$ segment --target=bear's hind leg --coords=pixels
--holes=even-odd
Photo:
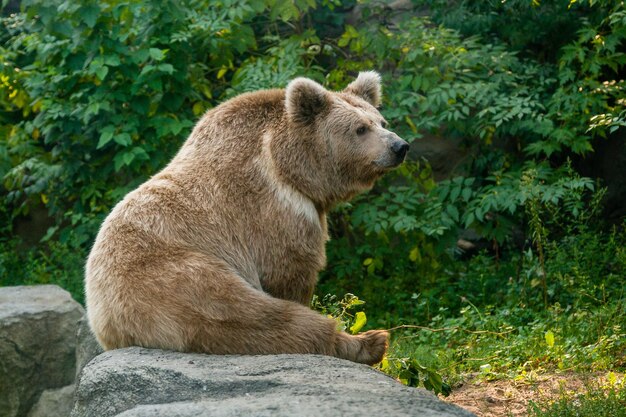
[[[190,351],[218,354],[260,354],[305,353],[330,355],[357,362],[371,364],[381,361],[386,350],[388,335],[386,331],[371,331],[354,336],[336,330],[336,322],[296,302],[274,298],[261,291],[253,288],[241,278],[224,268],[205,270],[202,278],[204,299],[202,303],[189,306],[191,314],[182,326],[187,337],[186,345]],[[201,281],[196,278],[193,282]]]

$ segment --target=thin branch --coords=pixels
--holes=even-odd
[[[472,334],[492,334],[498,336],[502,336],[509,333],[513,332],[515,330],[511,329],[503,332],[497,332],[484,330],[480,330],[474,331],[457,326],[442,328],[432,328],[423,326],[413,325],[402,325],[386,329],[388,331],[392,331],[400,329],[415,329],[424,330],[432,332],[436,332],[451,331],[457,330]],[[410,335],[405,337],[411,337]]]

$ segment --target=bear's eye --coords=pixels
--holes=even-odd
[[[360,126],[356,131],[357,135],[360,135],[358,136],[365,134],[367,130],[367,127],[365,126]]]
[[[387,121],[383,120],[381,122],[381,127],[386,129],[388,125]]]

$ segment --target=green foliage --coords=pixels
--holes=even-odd
[[[478,35],[486,39],[495,38],[506,44],[509,49],[528,55],[539,55],[545,60],[554,60],[562,46],[570,42],[582,25],[584,16],[595,21],[597,17],[588,10],[580,11],[580,2],[573,7],[566,1],[509,0],[505,2],[479,2],[468,0],[459,0],[454,7],[448,7],[445,0],[417,0],[422,4],[432,6],[431,18],[438,24],[457,30],[464,36]]]
[[[623,380],[618,382],[615,374],[609,373],[609,379],[613,381],[608,381],[604,386],[597,383],[588,383],[585,387],[585,391],[581,393],[577,393],[575,396],[563,389],[560,394],[559,398],[555,401],[530,401],[528,410],[530,417],[588,417],[605,416],[622,417],[626,416],[626,385]]]
[[[421,386],[434,393],[448,396],[452,390],[449,384],[443,381],[441,374],[435,368],[422,365],[416,358],[416,354],[406,357],[391,357],[387,356],[382,362],[379,367],[380,370],[396,378],[405,385],[417,387]]]
[[[345,331],[349,329],[352,334],[357,334],[366,322],[366,318],[365,314],[362,310],[365,301],[361,300],[353,294],[347,293],[342,299],[338,299],[336,295],[328,294],[321,298],[315,294],[312,300],[311,308],[318,311],[322,314],[334,319],[337,321],[337,327],[338,331]]]
[[[411,356],[405,357],[386,356],[378,366],[380,370],[398,379],[403,384],[416,387],[421,386],[437,394],[450,395],[451,387],[443,381],[442,377],[433,366],[432,357],[428,362],[428,366],[424,366],[416,359],[417,355],[413,352]],[[340,300],[334,295],[327,295],[320,299],[318,296],[314,296],[311,304],[312,308],[337,321],[337,330],[342,331],[349,330],[351,334],[358,334],[367,321],[365,312],[361,311],[365,302],[353,294],[348,293]],[[392,348],[393,354],[400,354],[399,350]]]
[[[624,252],[626,234],[623,230],[605,235],[587,231],[565,237],[558,241],[547,241],[545,256],[545,271],[541,269],[535,253],[531,250],[500,265],[491,257],[484,254],[474,257],[453,281],[445,280],[445,286],[452,286],[451,292],[460,297],[459,302],[447,298],[430,318],[418,320],[425,325],[403,325],[394,330],[393,350],[409,351],[416,346],[428,346],[441,373],[451,382],[457,381],[463,374],[477,373],[479,377],[487,379],[506,378],[529,378],[534,374],[550,370],[600,371],[623,367],[626,348],[626,321],[623,314],[626,304],[623,282],[626,271]],[[543,303],[541,277],[545,273],[549,305],[546,310]],[[428,311],[416,296],[414,312],[421,317],[427,315]],[[440,289],[434,298],[443,298],[447,294]]]
[[[311,29],[302,34],[283,39],[277,36],[267,36],[263,39],[272,46],[268,47],[264,55],[260,57],[252,56],[242,63],[240,67],[234,72],[231,82],[231,87],[226,91],[226,96],[230,97],[245,92],[266,89],[270,86],[275,87],[285,87],[289,81],[299,75],[307,75],[314,78],[321,78],[322,68],[314,64],[316,55],[328,53],[328,51],[318,51],[320,41]]]
[[[17,240],[0,241],[0,286],[47,284],[55,284],[65,289],[80,303],[84,303],[83,267],[87,254],[85,250],[79,250],[59,242],[51,241],[36,249],[25,250],[23,243]]]
[[[614,77],[624,65],[623,55],[614,48],[623,37],[622,6],[609,4],[604,9],[588,11],[594,18],[586,21],[579,17],[585,10],[568,10],[564,6],[551,3],[531,6],[530,2],[483,3],[463,2],[452,14],[441,2],[430,1],[434,18],[453,20],[456,13],[484,23],[484,18],[497,19],[500,42],[486,43],[478,36],[462,37],[458,32],[441,26],[435,27],[425,18],[409,17],[394,28],[376,24],[348,28],[337,44],[350,50],[350,54],[328,78],[341,80],[346,69],[354,69],[354,62],[361,66],[379,65],[389,77],[384,81],[390,108],[383,109],[384,114],[408,141],[418,140],[422,132],[461,137],[470,157],[467,164],[459,169],[462,176],[438,183],[434,191],[440,201],[423,192],[424,185],[415,179],[407,181],[407,187],[393,187],[390,192],[369,197],[353,204],[355,210],[348,216],[364,218],[366,234],[386,227],[390,220],[396,232],[412,232],[418,228],[423,232],[422,237],[412,233],[410,240],[421,243],[425,239],[439,248],[462,228],[470,227],[499,246],[509,240],[531,215],[527,199],[537,200],[535,194],[540,193],[542,204],[569,205],[562,196],[578,194],[581,188],[593,191],[593,181],[575,176],[566,166],[555,165],[544,158],[574,154],[584,154],[592,150],[593,132],[603,135],[605,127],[614,131],[620,126],[621,81]],[[566,28],[571,37],[558,42],[563,52],[548,63],[531,45],[540,38],[537,34]],[[526,34],[533,39],[520,40],[520,26],[504,26],[497,12],[504,10],[507,18],[520,25],[531,17],[539,31]],[[465,35],[485,35],[479,24],[468,23]],[[588,38],[592,32],[610,39],[606,45],[596,45]],[[527,48],[522,55],[505,44],[512,39]],[[369,268],[381,268],[385,263],[375,256]],[[589,59],[580,69],[575,56]],[[398,207],[399,200],[402,210],[395,215],[387,207]],[[373,6],[368,10],[373,15],[385,13]],[[503,153],[502,148],[511,148],[517,151]],[[585,48],[595,48],[593,54],[584,52]],[[525,11],[519,19],[514,13]],[[528,182],[529,175],[537,180]]]
[[[482,44],[477,37],[462,39],[457,32],[442,27],[432,28],[430,22],[423,18],[412,18],[403,23],[403,30],[395,32],[377,26],[361,29],[349,43],[351,51],[356,55],[373,52],[372,62],[394,63],[392,70],[393,77],[388,80],[389,102],[395,105],[384,113],[410,140],[425,131],[463,136],[480,144],[491,144],[494,139],[515,135],[537,135],[546,123],[543,102],[546,96],[546,91],[555,81],[551,74],[538,64],[520,59],[500,45]]]

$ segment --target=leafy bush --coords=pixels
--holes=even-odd
[[[336,295],[328,294],[321,298],[315,295],[311,302],[311,307],[322,314],[334,319],[337,321],[337,331],[348,331],[352,334],[357,334],[363,327],[366,323],[367,319],[362,307],[366,303],[353,294],[348,293],[340,300]]]
[[[56,241],[50,241],[35,250],[24,250],[24,244],[16,239],[0,242],[0,286],[48,284],[56,284],[69,292],[77,302],[84,303],[83,267],[87,253]]]

